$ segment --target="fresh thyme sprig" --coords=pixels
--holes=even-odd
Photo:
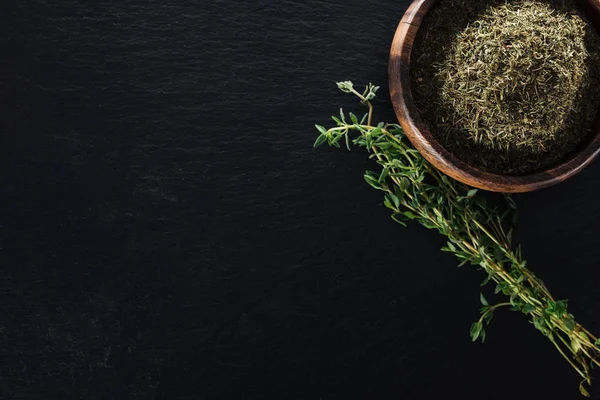
[[[460,260],[460,265],[469,264],[478,266],[488,274],[482,284],[495,283],[495,293],[507,296],[507,301],[490,305],[481,293],[481,318],[472,325],[470,333],[473,340],[485,340],[486,334],[485,328],[490,322],[496,309],[504,307],[521,312],[529,317],[533,325],[546,336],[583,379],[580,385],[580,392],[586,396],[590,396],[583,384],[591,385],[591,369],[596,365],[600,366],[600,340],[575,321],[573,315],[567,311],[567,300],[555,300],[542,281],[527,268],[519,247],[511,244],[516,206],[511,196],[504,195],[506,207],[492,206],[474,189],[452,179],[443,174],[428,163],[406,138],[401,127],[396,124],[372,124],[373,107],[370,101],[375,97],[378,87],[369,84],[363,92],[359,93],[350,81],[338,83],[339,90],[356,95],[369,110],[360,120],[352,113],[332,117],[337,126],[327,129],[321,125],[316,126],[320,134],[315,143],[315,147],[327,142],[331,146],[339,147],[342,138],[350,150],[350,142],[367,150],[380,167],[378,171],[367,171],[364,177],[367,183],[376,189],[385,192],[384,205],[392,211],[392,219],[405,227],[407,220],[414,220],[429,229],[434,229],[447,238],[447,244],[442,250],[453,254]]]

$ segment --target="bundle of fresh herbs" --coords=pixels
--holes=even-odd
[[[339,82],[338,86],[343,92],[355,94],[370,110],[360,119],[351,113],[332,117],[337,126],[330,128],[316,125],[320,134],[315,143],[315,147],[325,143],[339,148],[342,140],[350,150],[350,143],[366,149],[379,166],[378,171],[368,171],[365,175],[366,182],[374,188],[385,192],[384,205],[391,210],[393,220],[404,226],[408,220],[415,220],[426,228],[436,230],[447,238],[447,244],[442,250],[453,254],[460,260],[460,265],[471,264],[480,267],[487,275],[483,283],[495,285],[495,293],[506,297],[505,301],[492,304],[481,294],[481,317],[471,326],[471,336],[474,341],[478,339],[485,340],[487,327],[497,309],[505,307],[525,314],[539,331],[550,340],[560,353],[583,379],[580,388],[582,394],[589,396],[584,384],[591,384],[591,368],[595,365],[600,365],[600,340],[575,321],[574,316],[567,311],[567,300],[555,300],[542,281],[529,270],[518,246],[511,243],[516,206],[511,197],[505,195],[506,206],[502,208],[490,205],[476,190],[451,179],[434,168],[409,143],[399,125],[382,123],[376,125],[372,123],[373,108],[371,102],[378,88],[369,84],[363,92],[358,93],[351,82]]]
[[[414,97],[424,122],[444,147],[466,162],[489,172],[508,174],[521,174],[540,170],[564,158],[589,132],[600,103],[600,38],[589,21],[575,8],[573,0],[450,0],[440,1],[426,16],[420,29],[413,50],[411,71]]]

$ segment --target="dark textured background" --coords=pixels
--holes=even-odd
[[[480,272],[468,267],[457,269],[453,257],[438,251],[443,242],[436,234],[413,225],[405,229],[394,225],[381,205],[381,197],[366,186],[361,174],[369,164],[364,153],[312,147],[315,123],[323,123],[340,105],[349,108],[356,103],[334,89],[336,79],[386,85],[387,49],[408,1],[313,0],[309,1],[227,1],[139,0],[95,2],[68,0],[58,2],[23,0],[4,3],[0,16],[0,321],[0,399],[487,399],[577,399],[577,376],[549,343],[520,315],[499,311],[484,345],[469,342],[469,324],[478,317]],[[530,264],[559,298],[570,297],[572,313],[592,331],[600,332],[598,178],[600,161],[579,176],[555,188],[517,197],[522,223],[518,233]],[[387,92],[382,89],[375,118],[394,119]]]

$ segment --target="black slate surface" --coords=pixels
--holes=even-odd
[[[336,79],[386,85],[387,53],[397,24],[409,1],[173,1],[132,0],[103,2],[22,0],[5,4],[0,15],[0,311],[0,399],[485,399],[577,399],[578,378],[550,344],[520,315],[499,311],[484,345],[470,343],[468,328],[478,315],[481,273],[467,266],[458,270],[452,257],[438,251],[443,242],[437,235],[414,225],[404,229],[392,223],[379,197],[363,182],[362,171],[370,165],[364,153],[312,147],[315,123],[322,123],[341,106],[351,109],[356,103],[335,89]],[[600,332],[598,201],[599,161],[579,176],[553,189],[516,197],[522,217],[518,234],[531,266],[559,298],[569,298],[572,313],[592,331]],[[394,119],[385,88],[377,101],[377,119]]]

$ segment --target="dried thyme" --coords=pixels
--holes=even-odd
[[[572,0],[520,0],[507,2],[498,0],[441,0],[427,16],[419,31],[413,52],[412,83],[416,103],[427,126],[446,148],[465,161],[489,172],[519,174],[536,171],[557,162],[576,147],[589,131],[600,104],[600,38],[592,26],[575,7]]]

